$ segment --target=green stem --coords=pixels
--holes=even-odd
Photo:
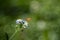
[[[49,40],[48,35],[48,31],[46,30],[43,32],[44,40]]]

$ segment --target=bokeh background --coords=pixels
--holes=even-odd
[[[6,39],[11,37],[11,36],[15,31],[16,21],[15,23],[16,19],[22,18],[23,19],[29,18],[30,16],[31,20],[29,23],[29,28],[24,31],[25,32],[20,32],[16,33],[16,35],[11,39],[14,40],[60,40],[60,0],[0,0],[0,40],[8,40]]]

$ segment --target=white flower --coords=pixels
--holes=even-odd
[[[28,26],[28,22],[22,19],[17,19],[16,22],[17,26],[18,24],[22,24],[23,29],[24,28],[27,28]]]
[[[37,24],[38,29],[42,30],[46,29],[46,22],[44,21],[38,21]]]
[[[40,9],[40,3],[39,2],[34,0],[35,1],[31,1],[30,6],[30,10],[33,12],[38,12]]]

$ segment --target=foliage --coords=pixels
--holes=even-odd
[[[60,0],[0,0],[0,40],[6,40],[6,35],[7,37],[6,33],[7,33],[9,38],[15,31],[16,22],[15,24],[16,19],[20,18],[24,18],[24,19],[28,17],[31,17],[33,19],[29,22],[29,26],[31,26],[27,29],[24,29],[26,30],[22,33],[23,32],[18,32],[12,40],[60,40],[59,36],[60,38]],[[46,26],[47,28],[43,30],[39,29],[38,30],[37,22],[41,21],[41,20],[45,22],[46,22]],[[37,2],[35,1],[39,2],[39,10],[35,12],[34,10],[37,10],[35,6],[37,5],[35,4],[33,5],[36,5],[31,7],[33,8],[30,8],[31,4],[29,4],[33,1]],[[31,10],[32,10],[32,11],[31,12]]]

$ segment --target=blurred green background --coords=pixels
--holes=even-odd
[[[15,33],[17,34],[11,39],[14,40],[60,40],[60,0],[0,0],[0,40],[7,40],[7,34],[9,39],[11,36],[15,31],[16,22],[15,24],[16,19],[22,18],[23,19],[28,18],[29,17],[33,19],[29,22],[29,27],[30,25],[29,29],[26,29],[23,33],[19,32]]]

